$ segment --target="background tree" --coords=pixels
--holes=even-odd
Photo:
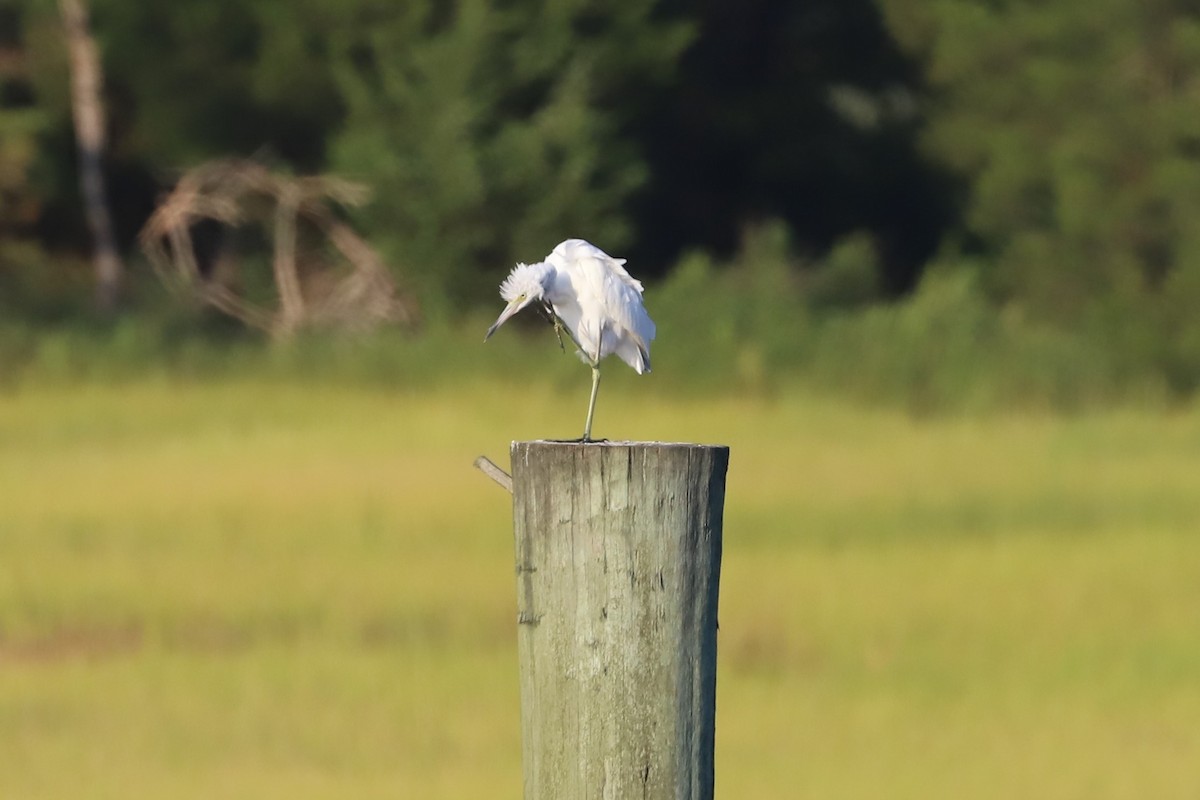
[[[31,44],[58,42],[61,48],[62,33],[57,19],[46,15],[43,25],[30,25],[20,4],[0,2],[0,253],[5,261],[21,260],[18,253],[32,251],[39,221],[46,208],[49,194],[48,176],[53,160],[48,154],[47,137],[57,124],[59,111],[67,111],[67,71],[64,57],[61,70],[47,69],[47,48],[34,49]],[[59,94],[63,97],[59,109],[39,92],[39,79],[46,71],[54,71],[62,81]]]
[[[893,295],[909,290],[955,217],[953,176],[922,153],[916,143],[925,123],[924,79],[919,65],[895,45],[873,0],[751,0],[734,4],[708,0],[700,3],[675,4],[698,22],[695,41],[683,55],[678,77],[653,98],[634,122],[635,136],[644,144],[651,177],[636,207],[638,253],[653,263],[672,263],[684,249],[700,247],[728,256],[742,244],[745,225],[775,218],[786,222],[798,247],[814,255],[858,231],[868,233],[882,256],[882,284]]]
[[[607,5],[533,0],[505,3],[465,0],[452,6],[431,1],[406,3],[401,11],[363,2],[330,33],[330,52],[347,119],[331,144],[331,164],[336,171],[373,182],[379,197],[366,212],[366,223],[396,260],[428,289],[438,289],[453,304],[492,294],[491,281],[479,281],[478,268],[495,269],[542,256],[568,234],[597,240],[618,253],[631,243],[633,231],[626,204],[633,191],[647,179],[647,165],[631,139],[621,135],[631,109],[627,102],[650,86],[667,82],[690,33],[687,24],[657,18],[652,0],[636,0]]]
[[[662,273],[687,247],[731,254],[747,224],[778,217],[790,225],[797,246],[815,254],[855,231],[867,231],[882,257],[884,285],[895,293],[909,288],[952,216],[947,181],[923,160],[913,145],[920,126],[921,75],[892,45],[870,0],[753,1],[732,11],[718,3],[682,4],[666,0],[624,0],[610,4],[472,0],[451,4],[422,0],[400,5],[354,0],[333,4],[316,0],[181,0],[166,5],[94,0],[94,23],[104,46],[113,120],[111,172],[118,241],[126,247],[152,209],[154,198],[186,168],[207,158],[264,153],[299,171],[333,170],[372,184],[378,197],[358,222],[426,296],[454,309],[487,293],[476,273],[540,254],[568,232],[593,237],[643,263],[646,274]],[[49,186],[47,212],[52,216],[63,185]],[[11,0],[34,19],[39,0]],[[59,238],[71,227],[58,220],[42,228]],[[47,164],[58,164],[62,154],[46,150]]]
[[[87,7],[83,0],[58,0],[70,65],[72,112],[79,161],[78,168],[81,194],[92,238],[96,304],[101,311],[112,312],[115,308],[120,290],[124,269],[117,249],[105,185],[104,166],[106,127],[103,96],[104,86],[104,72],[95,40],[92,34]]]
[[[1014,299],[1038,316],[1070,325],[1085,325],[1137,360],[1159,360],[1176,381],[1192,381],[1182,364],[1200,365],[1200,331],[1192,311],[1200,301],[1200,236],[1194,223],[1200,212],[1200,9],[1186,0],[1025,2],[984,3],[951,0],[935,3],[881,0],[893,34],[923,60],[937,99],[926,144],[929,152],[966,175],[971,187],[964,232],[966,248],[982,257],[991,290],[1001,299]]]

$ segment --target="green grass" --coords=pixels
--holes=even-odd
[[[0,798],[520,798],[521,786],[510,516],[507,496],[469,466],[479,452],[503,461],[509,439],[578,435],[586,398],[585,374],[569,394],[550,385],[461,385],[416,391],[271,381],[133,380],[105,385],[19,384],[0,394]],[[1192,798],[1200,778],[1200,413],[1105,412],[1081,417],[995,416],[937,421],[850,408],[783,390],[772,399],[687,400],[658,392],[648,380],[606,383],[595,428],[599,436],[720,442],[732,445],[722,589],[717,751],[718,796],[728,798]]]

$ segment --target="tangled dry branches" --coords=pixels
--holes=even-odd
[[[276,174],[255,161],[225,160],[207,163],[185,173],[148,221],[139,235],[140,245],[163,280],[251,326],[282,338],[309,324],[364,330],[388,323],[413,328],[419,320],[415,299],[400,289],[374,249],[331,211],[331,204],[354,206],[366,201],[366,190],[360,185],[330,176],[293,177]],[[257,224],[270,231],[272,255],[272,280],[277,298],[276,308],[253,302],[222,277],[200,268],[193,232],[198,224],[209,221],[231,229]],[[303,274],[298,264],[298,235],[301,228],[316,230],[337,256],[320,264],[306,258]]]

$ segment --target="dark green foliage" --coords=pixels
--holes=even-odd
[[[635,123],[649,153],[652,177],[638,201],[638,256],[669,263],[686,249],[701,246],[726,258],[733,255],[746,225],[779,218],[794,231],[797,245],[806,253],[821,252],[857,230],[868,231],[881,246],[877,257],[882,287],[893,295],[912,289],[924,261],[936,250],[941,233],[954,217],[951,178],[936,168],[913,146],[923,121],[918,108],[924,91],[919,65],[907,58],[888,34],[873,0],[747,0],[735,3],[708,0],[685,4],[697,22],[697,39],[684,55],[676,82]]]
[[[348,109],[347,123],[332,142],[332,165],[342,173],[371,181],[378,195],[361,217],[405,272],[423,288],[457,305],[491,295],[496,278],[515,262],[537,260],[568,235],[585,237],[619,253],[631,240],[631,225],[622,205],[646,177],[646,165],[630,141],[620,136],[626,92],[665,81],[689,34],[686,24],[652,19],[652,0],[633,0],[609,6],[536,0],[500,4],[478,0],[465,0],[450,7],[438,2],[406,2],[402,12],[382,16],[369,26],[352,17],[330,37],[336,81]]]
[[[324,161],[325,136],[342,118],[342,107],[329,72],[321,31],[338,15],[324,3],[302,0],[256,0],[250,3],[233,0],[176,0],[170,3],[130,3],[123,0],[93,0],[95,26],[103,47],[111,88],[117,155],[129,150],[163,169],[178,170],[209,158],[265,152],[303,168],[319,167]]]
[[[1200,304],[1200,242],[1194,222],[1200,214],[1200,115],[1195,100],[1200,81],[1200,11],[1193,2],[1105,0],[1044,3],[882,0],[894,32],[912,51],[922,54],[938,100],[929,116],[928,150],[967,175],[972,189],[964,234],[971,247],[988,259],[987,287],[996,299],[1017,301],[1039,319],[1104,331],[1116,345],[1147,359],[1189,364],[1194,376],[1200,369],[1194,350],[1167,344],[1195,340],[1195,315],[1182,311]],[[1131,324],[1161,347],[1130,341]]]
[[[45,152],[49,132],[61,118],[65,103],[66,90],[64,64],[53,56],[54,49],[43,46],[54,41],[55,31],[46,26],[44,18],[27,21],[16,3],[0,3],[0,247],[28,237],[39,219],[53,190],[51,162]],[[52,74],[56,81],[38,81],[46,73]],[[57,78],[64,78],[59,86]]]
[[[879,256],[874,242],[869,235],[860,232],[851,235],[837,243],[829,252],[822,267],[812,275],[809,287],[810,302],[816,307],[842,308],[862,306],[879,300],[881,296]]]

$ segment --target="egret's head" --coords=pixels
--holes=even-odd
[[[545,299],[554,269],[545,263],[528,264],[518,263],[500,286],[500,296],[508,303],[496,321],[489,329],[485,337],[485,342],[505,322],[518,312],[531,304]]]

